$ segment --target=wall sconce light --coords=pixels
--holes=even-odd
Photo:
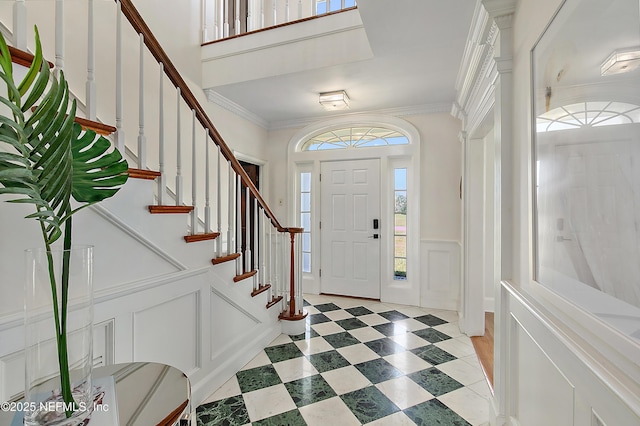
[[[604,76],[628,72],[637,69],[640,65],[640,47],[636,47],[636,48],[617,50],[612,53],[604,62],[601,66],[601,75]]]
[[[347,109],[349,106],[349,98],[347,94],[343,89],[339,91],[319,93],[319,102],[325,110],[329,111]]]

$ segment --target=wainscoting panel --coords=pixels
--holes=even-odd
[[[460,246],[459,242],[427,240],[421,240],[421,260],[422,270],[420,306],[439,309],[458,310],[460,295]]]

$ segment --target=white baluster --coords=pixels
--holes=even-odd
[[[88,0],[88,34],[87,67],[86,99],[87,118],[95,121],[97,116],[96,110],[97,106],[95,74],[95,58],[94,15],[94,0]]]
[[[315,16],[317,11],[317,9],[316,0],[310,0],[311,6],[310,4],[311,10],[310,16]]]
[[[273,291],[270,290],[270,295],[269,300],[271,300],[277,293],[276,283],[274,278],[273,257],[273,227],[270,220],[268,220],[269,242],[269,250],[268,257],[269,261],[268,270],[268,279],[270,284],[271,282],[271,287]]]
[[[214,0],[214,14],[213,19],[214,25],[213,34],[210,40],[216,40],[220,38],[220,33],[222,25],[221,26],[222,15],[222,11],[221,0]]]
[[[259,255],[259,260],[260,264],[259,268],[260,274],[260,285],[263,286],[268,283],[267,277],[266,262],[266,258],[268,253],[266,248],[267,246],[267,233],[266,213],[264,209],[262,211],[262,222],[261,245],[261,249]],[[271,293],[270,290],[267,298],[270,302],[271,298]]]
[[[13,7],[13,42],[15,47],[23,50],[27,50],[27,9],[25,0],[16,0]]]
[[[273,18],[272,24],[273,26],[277,25],[277,4],[278,0],[272,0]]]
[[[205,218],[205,228],[204,233],[211,233],[211,218],[210,195],[210,150],[209,131],[210,130],[206,129],[205,140],[205,208],[204,212]]]
[[[217,221],[217,232],[220,234],[216,240],[216,257],[220,257],[222,254],[222,236],[221,232],[222,226],[222,212],[221,175],[221,154],[220,147],[216,144],[217,150],[217,191],[216,195],[217,199],[217,213],[216,217]]]
[[[164,201],[166,189],[165,164],[164,151],[165,147],[164,138],[164,100],[163,102],[164,72],[163,63],[160,63],[159,105],[159,169],[160,175],[157,179],[158,186],[157,191],[158,205],[164,205]]]
[[[197,207],[197,187],[196,148],[196,134],[195,130],[196,126],[196,112],[192,108],[192,177],[191,183],[192,191],[192,206],[193,208],[191,212],[191,234],[194,235],[197,233],[198,222]]]
[[[229,33],[228,12],[229,8],[228,7],[228,2],[233,0],[220,0],[220,4],[221,16],[223,20],[222,29],[223,27],[223,36],[224,38],[229,37]]]
[[[253,1],[248,1],[247,3],[247,7],[246,28],[246,32],[252,31],[253,29],[253,21],[252,23],[253,15],[253,11],[254,5]]]
[[[235,7],[235,14],[234,31],[234,35],[239,35],[241,32],[240,8],[240,0],[236,0]]]
[[[201,23],[202,29],[201,27],[202,33],[201,35],[202,39],[202,43],[205,43],[210,40],[207,38],[209,37],[208,32],[208,23],[207,8],[208,0],[202,0],[202,5],[201,12],[202,16]],[[215,8],[214,11],[215,13]]]
[[[279,235],[280,233],[276,231],[275,238],[275,243],[276,247],[273,249],[274,259],[274,276],[273,280],[275,284],[276,290],[276,295],[278,296],[282,295],[282,290],[280,285],[279,272],[279,249],[278,251],[279,245]],[[273,233],[273,228],[272,231]]]
[[[233,175],[233,171],[232,166],[230,161],[228,161],[228,169],[229,173],[228,178],[228,219],[227,242],[227,254],[231,254],[234,253],[235,247],[233,240],[235,234],[234,223],[234,195],[235,179]]]
[[[242,242],[242,215],[241,206],[242,198],[241,181],[241,177],[238,173],[237,177],[236,190],[236,232],[236,252],[241,254],[237,259],[236,264],[236,275],[241,275],[243,271],[242,270],[243,263]]]
[[[302,0],[298,0],[298,19],[301,19],[302,17]]]
[[[257,198],[254,198],[254,212],[253,241],[253,245],[254,249],[253,251],[252,270],[258,271],[254,277],[254,287],[258,289],[258,284],[260,272],[259,263],[259,257],[262,256],[262,252],[260,251],[259,228],[259,212]]]
[[[260,7],[260,29],[264,28],[265,24],[265,17],[264,4],[264,0],[261,0]]]
[[[181,89],[177,87],[177,105],[176,109],[177,117],[177,144],[176,167],[176,197],[175,201],[177,206],[182,205],[183,199],[183,181],[181,167],[182,169],[181,136],[181,116],[180,111]]]
[[[290,20],[290,0],[286,0],[285,15],[285,22],[289,22]]]
[[[125,138],[122,120],[123,120],[123,76],[122,72],[123,68],[122,55],[122,6],[120,1],[118,1],[117,16],[116,45],[116,126],[117,130],[116,135],[116,145],[120,152],[125,152]]]
[[[64,0],[56,0],[55,7],[55,61],[56,71],[57,75],[64,70],[64,32],[65,28],[64,15]]]
[[[250,192],[248,186],[245,189],[245,234],[244,232],[245,240],[245,253],[244,270],[247,272],[252,270],[252,264],[251,257],[252,259],[251,242],[251,237],[252,233],[250,223],[251,225],[250,202]]]
[[[139,34],[140,42],[140,54],[139,77],[139,124],[138,147],[138,169],[145,169],[147,164],[146,155],[147,148],[146,145],[146,139],[144,129],[145,124],[144,123],[144,53],[145,47],[143,34]]]

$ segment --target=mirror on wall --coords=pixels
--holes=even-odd
[[[532,51],[532,80],[533,116],[535,204],[536,280],[578,305],[640,343],[640,13],[638,0],[566,0]]]

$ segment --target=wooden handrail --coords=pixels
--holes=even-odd
[[[130,0],[120,0],[122,12],[137,33],[144,35],[144,42],[156,61],[163,64],[165,74],[176,88],[180,89],[181,96],[191,110],[195,111],[197,119],[204,128],[208,130],[211,138],[215,144],[219,146],[222,154],[231,164],[234,171],[238,174],[245,185],[257,200],[266,213],[274,227],[280,232],[289,232],[290,228],[286,228],[281,225],[239,162],[225,142],[192,92],[148,26]]]

